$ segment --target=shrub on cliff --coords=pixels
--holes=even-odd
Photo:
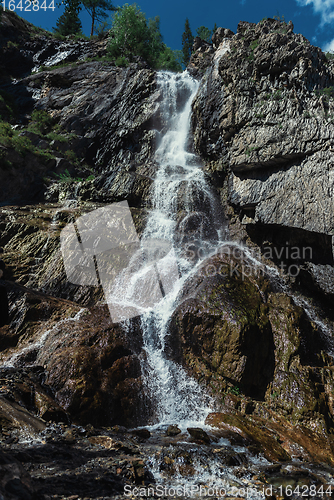
[[[211,42],[211,38],[213,33],[210,29],[204,26],[200,26],[196,31],[198,37],[199,37],[203,40],[208,42],[209,43]]]
[[[147,20],[144,14],[136,4],[126,4],[113,15],[113,23],[110,32],[110,37],[108,50],[110,57],[116,61],[122,61],[122,64],[131,62],[138,56],[143,58],[152,68],[159,69],[168,69],[176,71],[181,71],[181,66],[175,53],[163,43],[159,25],[160,23],[159,17]]]

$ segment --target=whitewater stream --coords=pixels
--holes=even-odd
[[[200,387],[196,381],[190,378],[182,368],[167,356],[165,348],[169,321],[177,303],[177,298],[186,280],[198,267],[203,259],[215,249],[223,231],[222,221],[219,217],[219,204],[206,180],[199,159],[191,150],[190,129],[191,105],[200,84],[186,72],[179,74],[159,72],[157,76],[161,97],[161,119],[163,126],[155,156],[159,167],[153,184],[151,201],[152,205],[139,250],[133,257],[127,269],[121,274],[107,299],[108,305],[113,304],[113,318],[117,310],[119,320],[126,318],[129,309],[141,314],[141,326],[144,352],[141,362],[145,390],[154,410],[148,423],[158,425],[175,423],[184,428],[194,423],[203,424],[208,413],[213,410],[213,401]],[[195,255],[194,249],[200,250],[200,255],[190,260],[189,255]]]

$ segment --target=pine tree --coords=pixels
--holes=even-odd
[[[211,38],[212,34],[211,30],[204,26],[200,26],[196,31],[198,36],[203,40],[208,41],[206,42],[211,42]]]
[[[186,67],[187,66],[189,62],[191,56],[194,38],[191,31],[189,22],[188,18],[186,18],[185,25],[185,29],[182,35],[182,43],[183,63]]]
[[[215,22],[214,27],[212,31],[212,34],[214,34],[218,28],[217,24]]]
[[[82,31],[82,27],[81,22],[79,18],[79,13],[81,9],[80,4],[80,0],[66,0],[65,5],[65,10],[63,14],[59,18],[56,23],[56,28],[53,28],[54,32],[63,36],[75,34],[80,34]]]
[[[94,32],[95,24],[96,21],[102,22],[108,15],[105,11],[115,11],[118,9],[114,6],[110,0],[82,0],[83,5],[90,15],[92,20],[90,36],[92,36]]]

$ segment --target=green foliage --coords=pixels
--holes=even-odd
[[[241,392],[240,388],[236,385],[234,386],[229,388],[228,392],[231,394],[238,396],[239,396]]]
[[[38,68],[37,74],[38,73],[46,71],[50,71],[64,67],[71,66],[75,66],[76,64],[72,62],[64,62],[62,63],[56,64],[52,66],[48,66],[42,65]]]
[[[257,39],[255,40],[254,40],[250,43],[250,47],[249,45],[251,51],[254,52],[254,51],[257,47],[259,44],[259,40]]]
[[[136,4],[126,4],[121,8],[119,8],[117,12],[113,14],[113,20],[108,47],[108,54],[110,58],[114,60],[116,65],[122,66],[126,66],[138,56],[143,58],[152,67],[156,69],[173,69],[178,70],[177,55],[163,43],[160,31],[160,21],[159,17],[152,19],[146,20],[145,15]]]
[[[272,98],[274,100],[281,100],[283,98],[282,93],[282,91],[278,89],[279,90],[277,90],[273,93]]]
[[[316,90],[316,94],[319,96],[325,96],[326,100],[328,101],[329,99],[334,97],[334,86],[330,86],[332,87],[326,87],[322,89]]]
[[[120,56],[116,58],[115,61],[114,60],[116,66],[121,67],[127,67],[129,64],[129,60],[124,56]]]
[[[76,154],[72,150],[68,150],[66,151],[65,152],[65,157],[70,161],[73,163],[77,163],[78,161]]]
[[[63,135],[56,133],[58,132],[50,131],[46,136],[47,139],[51,141],[53,140],[55,141],[64,142],[62,143],[68,142],[68,138]]]
[[[31,121],[28,127],[28,130],[37,134],[42,135],[46,133],[52,126],[54,122],[53,118],[45,111],[41,110],[34,110],[31,117]]]
[[[151,40],[149,34],[149,29],[145,16],[135,4],[132,5],[126,4],[114,14],[112,27],[110,31],[110,38],[108,50],[110,55],[115,59],[123,57],[130,61],[132,60],[134,56],[142,56],[146,61],[150,55],[150,45],[156,40]]]
[[[201,39],[210,43],[211,42],[212,32],[210,29],[204,26],[200,26],[196,31],[197,34]]]
[[[97,35],[98,38],[102,38],[105,34],[109,32],[110,28],[110,24],[107,20],[103,21],[96,26],[94,26],[94,34]]]
[[[89,62],[100,62],[104,64],[102,65],[105,65],[111,62],[111,58],[108,56],[104,56],[98,57],[100,56],[94,56],[96,57],[88,58],[79,63],[81,64]]]
[[[10,94],[5,91],[1,90],[0,91],[0,119],[5,120],[9,120],[13,119],[17,111],[17,108],[14,97]]]
[[[21,155],[24,155],[25,153],[34,149],[30,140],[26,137],[19,135],[18,131],[14,130],[9,123],[4,122],[0,122],[0,144],[6,147],[12,148],[16,151]]]
[[[283,99],[282,90],[279,89],[272,93],[267,93],[262,96],[264,101],[274,100],[278,100],[276,101]],[[261,101],[261,104],[263,104],[263,101]]]
[[[261,149],[260,146],[255,146],[249,147],[247,146],[245,150],[245,154],[248,156],[250,156],[252,152],[255,152],[260,150]]]
[[[40,149],[32,143],[27,136],[22,134],[22,129],[17,130],[11,126],[8,122],[0,121],[0,145],[14,150],[22,156],[24,156],[28,153],[32,153],[44,163],[48,162],[57,156],[55,150],[58,145],[50,146],[45,149]],[[33,132],[43,137],[43,139],[50,141],[55,140],[64,143],[70,143],[72,139],[78,137],[73,133],[67,133],[61,129],[59,125],[54,123],[54,119],[46,112],[41,110],[34,110],[32,114],[31,121],[25,131]],[[85,177],[89,175],[89,180],[95,178],[93,169],[86,164],[81,165],[74,151],[68,148],[63,154],[72,164],[76,165]],[[0,164],[1,168],[12,168],[12,163],[6,159],[7,152],[6,149],[0,149]],[[83,178],[74,178],[73,180],[67,171],[61,179],[64,182],[77,182],[83,180]]]
[[[182,51],[174,51],[170,48],[163,44],[163,49],[160,53],[158,59],[157,67],[161,69],[167,70],[169,71],[178,72],[182,71]]]
[[[92,19],[90,36],[93,36],[95,28],[96,21],[102,22],[108,15],[105,11],[116,11],[117,9],[115,8],[110,0],[81,0],[82,4],[89,14]]]
[[[194,38],[192,34],[188,18],[186,18],[184,31],[182,35],[182,43],[183,63],[186,67],[188,64],[192,53],[193,41],[194,43]]]
[[[328,62],[329,61],[334,59],[334,53],[332,52],[327,52],[326,51],[325,56]]]
[[[82,34],[82,27],[81,22],[79,18],[79,13],[81,9],[80,0],[64,0],[65,6],[65,10],[63,14],[59,18],[56,23],[56,28],[53,28],[54,32],[59,35],[64,36],[75,34]]]
[[[7,43],[7,47],[8,49],[15,48],[19,48],[19,44],[17,42],[13,42],[10,40],[8,40]]]
[[[285,17],[284,15],[280,16],[278,11],[277,10],[277,14],[273,16],[273,20],[274,19],[281,22],[281,23],[285,23]]]
[[[249,61],[253,61],[254,59],[254,52],[257,47],[259,43],[259,40],[257,39],[251,42],[249,46],[250,52],[250,54],[248,54],[247,58]]]
[[[64,173],[59,174],[55,174],[56,177],[58,177],[59,182],[64,183],[80,182],[83,181],[83,178],[78,178],[80,177],[74,178],[69,172],[67,168],[64,172]]]

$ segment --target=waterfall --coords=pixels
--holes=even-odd
[[[139,249],[132,258],[128,267],[121,275],[107,298],[108,305],[112,304],[113,314],[122,319],[122,312],[129,317],[129,312],[140,314],[143,339],[143,351],[141,363],[145,391],[150,400],[153,409],[149,424],[174,423],[188,426],[192,421],[203,424],[207,415],[213,408],[213,401],[201,388],[166,352],[166,342],[169,332],[170,319],[178,303],[177,298],[186,279],[197,269],[204,257],[212,253],[218,243],[222,225],[217,216],[219,204],[206,181],[199,159],[192,150],[190,135],[190,122],[192,103],[198,88],[198,82],[186,72],[179,74],[159,72],[157,76],[158,87],[161,92],[161,114],[162,130],[155,154],[158,168],[152,189],[151,200],[152,207],[141,241]],[[199,248],[201,255],[191,259],[186,255],[191,247],[194,256]]]

